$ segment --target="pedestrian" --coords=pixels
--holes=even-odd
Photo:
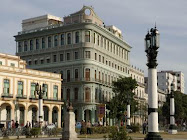
[[[81,122],[81,127],[80,134],[84,134],[85,123],[83,119]]]
[[[11,122],[12,129],[15,129],[15,123],[13,119]]]
[[[17,120],[15,124],[16,131],[17,139],[19,139],[19,124]]]
[[[91,124],[89,120],[86,125],[87,129],[87,134],[91,134]]]
[[[143,124],[143,134],[146,134],[147,124],[145,121]]]

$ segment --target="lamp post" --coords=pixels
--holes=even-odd
[[[156,68],[158,64],[157,63],[157,55],[158,51],[157,50],[159,47],[159,33],[155,25],[155,28],[151,28],[150,33],[149,30],[147,34],[145,37],[145,51],[147,54],[147,58],[148,64],[147,62],[148,70],[148,133],[145,139],[143,140],[162,140],[162,139],[158,132],[158,102],[157,83],[157,72]]]
[[[171,134],[176,134],[177,132],[177,127],[176,129],[174,114],[175,116],[175,110],[174,95],[174,85],[172,82],[171,86],[170,101],[170,124],[168,132]]]
[[[37,94],[39,98],[39,102],[38,100],[39,106],[39,124],[41,128],[43,121],[43,96],[45,92],[45,88],[43,83],[42,87],[37,83],[35,87],[35,96]]]

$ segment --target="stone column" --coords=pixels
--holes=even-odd
[[[50,125],[52,122],[52,108],[50,106],[49,111],[49,121],[48,119]]]
[[[92,109],[91,114],[91,123],[94,124],[95,124],[95,111],[96,110]]]
[[[170,95],[170,124],[168,132],[171,134],[177,134],[177,127],[176,129],[174,114],[175,116],[175,106],[174,99],[174,95],[173,90]]]
[[[130,104],[128,104],[127,107],[127,127],[131,126],[130,125]]]
[[[61,118],[61,116],[60,118],[61,114],[61,105],[59,105],[60,107],[59,106],[58,117],[58,128],[62,127],[61,126],[61,121],[62,123]]]

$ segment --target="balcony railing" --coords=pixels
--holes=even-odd
[[[28,98],[32,100],[37,100],[39,98],[37,96],[33,95],[32,95]]]
[[[18,94],[17,93],[16,98],[25,99],[27,98],[27,95]]]
[[[53,97],[47,97],[43,98],[44,100],[45,101],[49,101],[62,102],[63,100],[64,99]]]
[[[111,82],[107,82],[103,80],[99,79],[91,78],[72,78],[70,79],[63,79],[63,83],[76,82],[94,82],[107,86],[112,86],[112,83]]]
[[[2,93],[1,96],[3,98],[13,98],[13,94],[7,93]]]

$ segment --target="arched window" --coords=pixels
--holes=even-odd
[[[58,87],[59,86],[55,85],[53,87],[53,99],[58,99]]]
[[[75,43],[79,43],[79,32],[75,32]]]
[[[71,44],[71,33],[68,33],[67,36],[67,44]]]
[[[58,36],[56,34],[54,37],[54,45],[55,47],[58,46]]]
[[[98,89],[96,87],[95,90],[95,100],[98,100],[98,92],[97,94]]]

